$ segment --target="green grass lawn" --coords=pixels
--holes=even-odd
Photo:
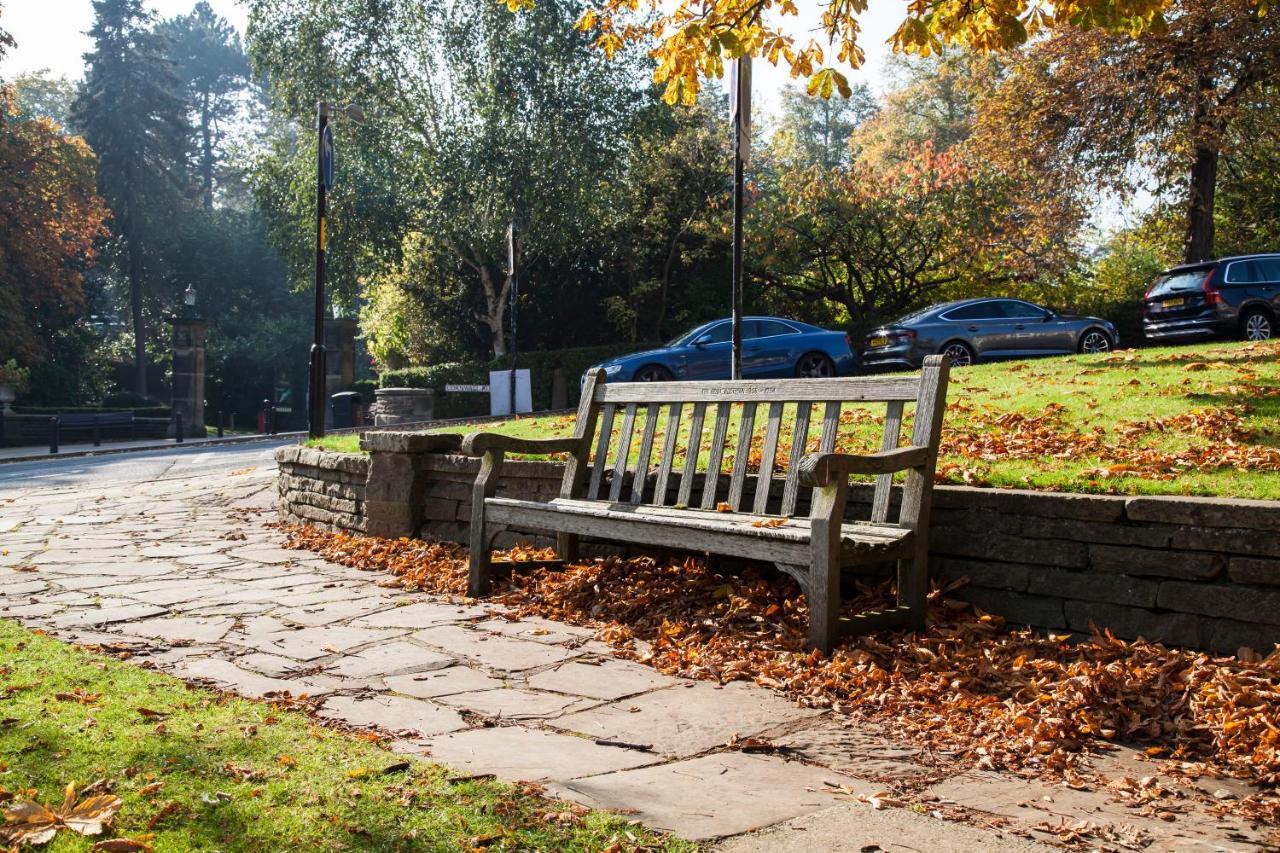
[[[956,370],[952,373],[939,474],[942,482],[983,486],[1132,494],[1185,494],[1280,499],[1280,342],[1248,344],[1229,342],[989,364]],[[878,449],[883,407],[844,406],[837,448],[848,453]],[[440,431],[465,432],[482,429],[524,436],[558,436],[572,431],[573,416],[540,416],[452,427]],[[795,412],[786,410],[776,465],[784,468],[795,437],[789,427]],[[764,407],[758,413],[749,463],[757,469],[764,439]],[[323,446],[346,452],[358,452],[358,440],[351,435],[322,440]],[[817,450],[820,413],[815,409],[805,448]],[[731,462],[739,422],[731,418],[725,465]],[[701,447],[700,464],[705,464],[711,419],[709,415]],[[660,414],[656,432],[660,440],[667,424]],[[688,411],[680,427],[687,435]]]
[[[694,845],[653,835],[615,815],[582,813],[489,779],[455,778],[444,768],[389,752],[376,744],[315,725],[304,713],[188,687],[176,679],[29,632],[11,621],[0,620],[0,810],[31,798],[55,808],[69,782],[81,790],[98,781],[100,790],[119,796],[124,802],[104,837],[138,839],[161,851],[215,850],[272,851],[295,850],[602,850],[612,845],[693,851]],[[87,851],[95,841],[63,828],[45,850]]]

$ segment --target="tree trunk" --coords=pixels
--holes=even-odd
[[[1216,148],[1205,145],[1197,145],[1190,175],[1190,185],[1184,256],[1184,262],[1193,263],[1214,258],[1214,206],[1219,153]]]
[[[201,118],[202,146],[201,164],[201,175],[203,187],[203,201],[205,209],[213,209],[213,177],[214,161],[212,119],[210,107],[210,95],[206,92],[203,96],[203,104]]]
[[[494,277],[487,264],[482,264],[479,269],[486,302],[486,313],[483,318],[490,332],[494,359],[503,358],[508,352],[504,329],[504,323],[507,298],[509,291],[509,279],[505,280],[501,288],[495,287]]]
[[[143,280],[141,249],[137,244],[138,240],[135,197],[129,192],[126,197],[126,215],[123,232],[128,259],[129,294],[132,322],[135,339],[134,344],[135,370],[135,392],[145,397],[147,393],[147,371],[143,314]]]

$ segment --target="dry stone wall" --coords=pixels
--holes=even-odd
[[[1044,629],[1084,634],[1095,624],[1126,638],[1137,637],[1231,654],[1243,645],[1265,652],[1280,640],[1280,502],[1172,497],[1097,496],[939,486],[934,492],[930,571],[935,578],[971,580],[956,595],[1006,619]],[[281,511],[294,520],[391,536],[417,536],[467,542],[476,460],[445,453],[457,439],[410,439],[411,434],[369,433],[370,458],[291,448],[279,451]],[[562,471],[560,463],[509,461],[504,466],[498,494],[546,501],[558,493]],[[548,545],[552,538],[534,531],[508,530],[495,541],[500,548],[522,541]],[[870,492],[854,489],[849,517],[866,517]]]

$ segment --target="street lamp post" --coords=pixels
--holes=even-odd
[[[325,257],[327,238],[327,192],[332,187],[334,150],[332,132],[329,127],[329,118],[336,108],[332,105],[320,100],[317,104],[317,190],[315,256],[315,293],[313,343],[310,351],[308,407],[309,434],[313,439],[325,435],[325,394],[327,363],[325,340]],[[336,110],[336,115],[344,115],[356,123],[362,122],[365,115],[361,106],[349,104]]]
[[[751,110],[751,56],[745,56],[733,61],[731,68],[730,114],[733,137],[734,170],[733,183],[732,263],[731,267],[732,335],[731,378],[737,380],[742,378],[742,318],[744,307],[743,281],[744,255],[743,219],[744,215],[744,172],[750,156]]]

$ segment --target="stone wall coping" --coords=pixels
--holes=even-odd
[[[388,388],[381,388],[375,389],[375,397],[416,396],[432,396],[436,393],[434,389],[424,388],[398,387],[392,387]]]
[[[277,448],[273,455],[277,465],[298,465],[353,474],[367,474],[369,462],[368,457],[360,454],[340,453],[297,445]]]
[[[454,433],[426,433],[418,431],[374,431],[361,434],[360,445],[362,449],[371,452],[410,453],[430,453],[439,454],[457,450],[461,443],[463,435]]]

